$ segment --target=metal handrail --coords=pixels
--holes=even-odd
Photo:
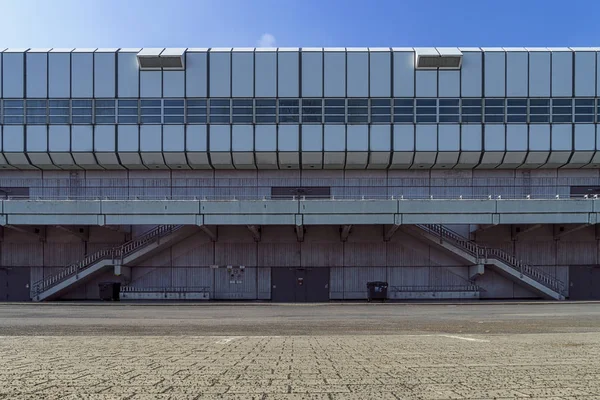
[[[438,285],[426,286],[420,285],[422,286],[390,286],[390,292],[405,292],[409,291],[418,292],[436,291],[457,292],[480,292],[484,290],[476,285]]]
[[[564,294],[564,283],[557,278],[535,267],[526,264],[512,255],[502,250],[485,246],[481,246],[444,226],[437,224],[424,224],[417,226],[424,230],[461,247],[465,251],[476,258],[490,259],[488,258],[496,259],[502,262],[519,273],[528,277],[560,294]]]
[[[107,249],[103,249],[91,254],[59,271],[51,275],[37,281],[32,286],[32,298],[51,288],[90,267],[100,261],[107,259],[120,260],[147,244],[155,241],[169,233],[173,232],[181,227],[181,225],[159,225],[139,236],[123,244]]]

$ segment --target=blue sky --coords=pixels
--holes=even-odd
[[[363,46],[376,47],[465,46],[490,47],[541,46],[546,47],[569,46],[600,46],[600,0],[420,0],[362,0],[157,0],[0,0],[0,46],[11,47],[251,47],[274,44],[283,47],[344,47]]]

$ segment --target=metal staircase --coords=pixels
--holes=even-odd
[[[137,261],[155,251],[173,242],[173,239],[179,240],[180,236],[174,234],[185,231],[184,225],[160,225],[121,245],[101,250],[87,256],[78,262],[70,265],[58,272],[33,283],[31,293],[32,300],[37,301],[49,300],[58,296],[67,289],[78,283],[107,268],[117,265],[125,265]]]
[[[524,285],[544,297],[557,300],[564,300],[566,292],[565,284],[554,276],[548,274],[538,268],[526,264],[502,250],[479,245],[442,225],[436,224],[416,225],[421,236],[440,245],[446,249],[476,264],[492,265],[501,273],[514,281]]]

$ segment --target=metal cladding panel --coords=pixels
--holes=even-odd
[[[438,97],[438,71],[422,70],[416,70],[416,97]]]
[[[596,128],[594,124],[574,124],[574,151],[587,151],[596,149]]]
[[[300,265],[300,243],[264,243],[262,242],[258,244],[258,265],[269,267],[296,267]]]
[[[140,71],[140,97],[147,97],[154,98],[162,96],[162,71]]]
[[[70,125],[49,125],[49,130],[48,135],[49,139],[49,152],[68,152],[71,150]]]
[[[137,61],[137,53],[118,53],[118,61],[117,82],[118,80],[117,93],[118,97],[125,98],[129,97],[131,98],[135,98],[139,97],[139,71]]]
[[[383,151],[387,152],[391,151],[391,125],[371,125],[370,129],[369,144],[369,148],[371,152],[379,151]]]
[[[306,152],[317,151],[319,152],[323,150],[323,126],[319,124],[320,125],[307,125],[302,126],[302,151]]]
[[[324,95],[327,97],[345,97],[346,93],[346,52],[337,52],[325,51],[324,56]]]
[[[370,60],[369,72],[370,76],[370,97],[391,97],[391,78],[392,74],[391,67],[391,52],[369,52]]]
[[[461,68],[461,96],[466,97],[482,97],[482,70],[483,66],[482,59],[483,53],[478,51],[479,52],[463,52],[463,56]]]
[[[573,147],[573,125],[569,124],[553,124],[551,128],[551,149],[554,151],[571,151]]]
[[[162,125],[140,125],[140,150],[143,152],[162,152]]]
[[[278,140],[277,147],[278,151],[289,152],[295,152],[299,151],[299,125],[279,125],[278,130]]]
[[[529,127],[529,151],[550,151],[550,125],[542,124],[531,124]]]
[[[346,150],[346,125],[324,125],[324,151],[335,152],[342,151]]]
[[[415,147],[416,151],[437,151],[438,148],[437,143],[438,140],[437,135],[437,125],[416,125],[416,134]]]
[[[162,82],[163,86],[162,90],[163,92],[163,97],[185,97],[185,71],[163,71],[163,78]]]
[[[347,74],[347,97],[369,97],[369,56],[368,52],[346,52],[347,62],[346,68]]]
[[[186,125],[186,151],[191,152],[207,152],[207,125]]]
[[[460,71],[446,71],[440,70],[438,79],[439,79],[438,85],[439,97],[460,97]]]
[[[47,80],[48,74],[48,53],[26,53],[26,97],[33,98],[46,98],[48,95],[48,84]]]
[[[528,125],[507,124],[506,127],[506,151],[527,151],[528,147]]]
[[[49,53],[48,58],[48,94],[50,98],[69,98],[71,94],[71,53]]]
[[[254,150],[254,132],[253,125],[236,125],[238,124],[232,126],[232,151],[237,152],[250,152]]]
[[[551,61],[550,52],[529,52],[529,96],[534,97],[550,97],[551,79],[550,71],[551,67]]]
[[[299,97],[299,52],[279,52],[278,54],[278,64],[277,68],[278,72],[277,77],[278,81],[278,97]]]
[[[45,125],[29,125],[27,128],[27,152],[37,152],[41,151],[44,152],[48,151],[48,127]]]
[[[354,243],[346,242],[344,248],[344,266],[378,266],[385,265],[385,249],[386,243],[382,241],[380,242],[362,242]],[[366,291],[366,281],[362,283]],[[378,233],[380,236],[380,230]]]
[[[231,125],[211,125],[209,128],[209,148],[211,152],[231,152]]]
[[[93,135],[93,150],[96,152],[114,152],[116,149],[116,125],[95,125]],[[76,126],[73,126],[72,138],[73,144],[73,151],[89,151],[89,141],[88,137],[92,134],[91,127]]]
[[[575,86],[574,95],[580,97],[588,96],[593,98],[596,94],[596,52],[574,52],[575,65],[574,78]]]
[[[476,124],[463,124],[461,128],[461,151],[482,151],[482,125]]]
[[[484,151],[506,151],[506,128],[504,124],[489,124],[484,126]]]
[[[438,130],[439,135],[438,142],[438,147],[439,151],[459,151],[460,149],[461,136],[460,131],[460,125],[456,124],[440,124]]]
[[[255,71],[254,69],[255,89],[254,87],[256,97],[277,97],[277,53],[273,52],[256,52],[255,55]]]
[[[506,54],[506,95],[510,97],[527,97],[528,93],[528,52],[524,51],[508,51]]]
[[[93,86],[94,82],[93,78],[94,70],[94,66],[93,53],[71,53],[71,96],[77,98],[93,98]]]
[[[163,125],[162,142],[163,152],[180,152],[185,150],[185,125]]]
[[[203,53],[187,52],[186,55],[185,76],[186,88],[186,97],[207,97],[207,53]]]
[[[403,152],[411,152],[415,150],[415,125],[394,125],[393,142],[393,150]]]
[[[355,151],[360,152],[365,152],[369,150],[369,133],[367,125],[347,125],[347,139],[346,144],[348,153],[349,152]]]
[[[569,51],[567,52],[552,52],[551,56],[552,62],[552,68],[551,91],[553,97],[566,96],[570,97],[573,96],[573,52]]]
[[[505,52],[484,52],[484,97],[505,97],[505,75],[506,69]]]
[[[275,125],[255,125],[255,151],[268,152],[273,151],[273,152],[277,150],[277,129]]]
[[[393,88],[394,86],[393,95],[396,97],[413,97],[415,93],[415,57],[414,52],[393,52]]]
[[[116,91],[116,53],[108,52],[96,52],[94,55],[94,98],[114,98]]]
[[[2,94],[4,98],[24,98],[24,53],[5,53],[2,54],[2,68],[3,92]]]
[[[234,52],[232,55],[232,97],[254,97],[254,52]]]
[[[323,97],[323,52],[314,52],[301,52],[302,66],[302,77],[301,81],[302,85],[302,97]]]
[[[71,130],[71,151],[76,152],[94,152],[94,133],[92,125],[72,125]],[[112,139],[112,147],[110,150],[114,151],[115,147],[114,142],[115,139],[114,134],[114,125],[112,131],[113,132]],[[53,131],[54,125],[50,125],[50,136],[52,142]],[[104,136],[100,135],[98,138],[99,141],[107,141]],[[105,125],[97,125],[97,127],[102,126],[107,126]],[[69,127],[67,125],[67,133]],[[105,147],[110,147],[105,144]]]
[[[117,146],[119,152],[138,152],[140,147],[139,138],[139,129],[138,125],[118,125],[117,134],[118,132],[118,142],[117,140],[118,148]]]

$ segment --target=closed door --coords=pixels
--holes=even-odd
[[[600,266],[574,266],[569,268],[569,298],[572,300],[600,300]]]
[[[0,301],[10,301],[14,302],[29,301],[31,300],[30,295],[29,283],[30,279],[30,268],[8,268],[0,269]]]
[[[271,299],[275,302],[321,302],[329,300],[329,268],[271,268],[271,278],[272,288]]]

